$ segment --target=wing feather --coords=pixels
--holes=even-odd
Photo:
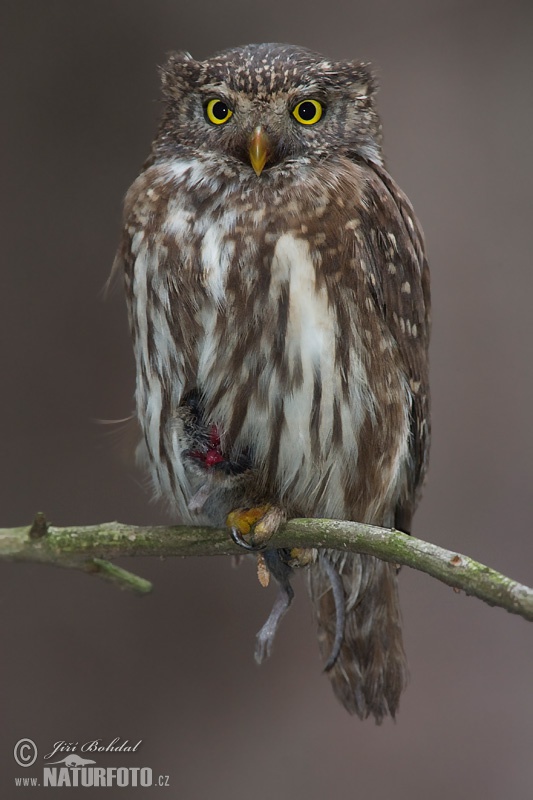
[[[431,323],[429,271],[423,233],[409,200],[383,167],[372,163],[367,172],[366,207],[362,213],[366,218],[363,223],[371,233],[368,238],[367,279],[369,289],[377,310],[394,339],[401,367],[408,381],[412,399],[410,415],[410,461],[407,487],[396,511],[396,526],[409,532],[411,519],[419,499],[428,464],[430,437],[430,407],[428,350]]]

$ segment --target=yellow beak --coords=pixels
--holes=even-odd
[[[261,174],[269,155],[270,149],[270,143],[267,135],[261,126],[257,126],[254,130],[250,139],[249,154],[251,164],[257,176]]]

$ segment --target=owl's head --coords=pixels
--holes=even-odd
[[[154,145],[154,158],[166,158],[194,153],[215,154],[227,164],[265,176],[280,169],[314,163],[337,154],[347,154],[381,162],[381,128],[374,101],[376,85],[367,65],[357,62],[333,62],[305,49],[290,45],[262,44],[242,47],[224,51],[205,61],[196,61],[187,53],[171,54],[161,71],[165,107],[162,124]]]

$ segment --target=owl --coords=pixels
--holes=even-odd
[[[177,522],[224,526],[245,549],[257,549],[263,575],[275,577],[280,587],[272,612],[257,638],[256,660],[268,657],[277,627],[293,596],[291,577],[295,569],[305,570],[318,633],[319,650],[336,696],[350,713],[380,720],[395,715],[407,677],[395,566],[369,556],[326,550],[282,550],[269,547],[270,536],[285,519],[297,516],[351,520],[409,531],[428,463],[429,431],[428,369],[429,279],[422,232],[408,200],[384,168],[380,121],[375,106],[376,84],[367,64],[332,60],[296,46],[263,43],[231,49],[199,62],[186,53],[171,54],[161,71],[164,112],[149,157],[126,196],[122,238],[115,264],[123,271],[136,364],[136,405],[145,462],[155,491],[169,502]]]

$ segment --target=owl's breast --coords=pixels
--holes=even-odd
[[[201,398],[208,423],[217,426],[223,452],[236,460],[244,451],[252,460],[260,491],[296,514],[383,522],[400,490],[408,450],[409,410],[405,377],[397,365],[391,344],[384,339],[369,291],[354,265],[367,257],[357,210],[359,200],[355,183],[349,191],[331,178],[287,185],[283,191],[257,191],[251,181],[244,186],[233,181],[199,189],[183,166],[183,181],[171,191],[161,227],[165,238],[164,262],[170,271],[167,278],[177,295],[165,312],[176,349],[175,362],[183,373],[178,385],[183,393],[193,388]],[[168,324],[154,303],[159,320],[154,329]]]
[[[290,228],[280,215],[277,233],[257,227],[230,236],[218,227],[210,231],[202,248],[202,276],[207,298],[200,312],[203,337],[199,345],[198,381],[209,417],[221,431],[225,448],[237,454],[244,450],[251,455],[265,488],[297,513],[342,518],[375,519],[399,485],[400,463],[407,453],[408,414],[391,415],[375,413],[379,405],[371,372],[373,362],[364,335],[358,296],[338,279],[344,266],[338,245],[327,252],[305,233],[305,222]],[[373,492],[366,481],[380,469],[381,492]],[[402,377],[391,368],[393,389],[403,392]],[[374,467],[365,474],[364,459],[374,458]],[[392,450],[387,447],[391,438],[395,441]],[[387,462],[385,448],[393,455]]]

